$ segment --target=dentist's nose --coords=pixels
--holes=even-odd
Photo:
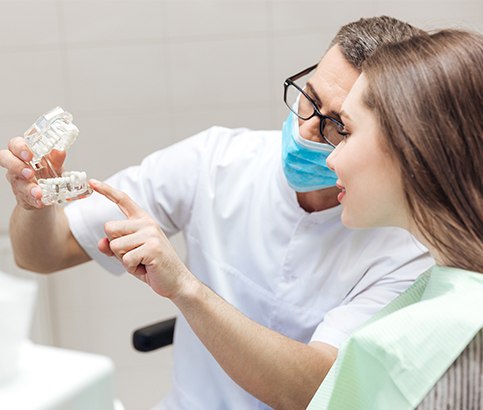
[[[320,129],[320,119],[315,116],[307,120],[303,120],[299,119],[299,132],[301,137],[305,139],[317,142],[321,142]]]

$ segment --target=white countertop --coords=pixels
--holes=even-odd
[[[107,357],[93,354],[26,343],[22,350],[19,365],[20,370],[16,377],[0,385],[0,409],[23,410],[122,410],[122,406],[119,402],[114,400],[114,392],[113,381],[114,369],[112,361]]]

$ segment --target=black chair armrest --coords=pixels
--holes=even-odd
[[[138,329],[133,334],[132,341],[135,349],[142,352],[147,352],[167,346],[173,343],[174,330],[175,326],[176,318],[173,318]]]

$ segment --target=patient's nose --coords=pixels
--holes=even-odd
[[[335,148],[330,154],[327,158],[326,163],[329,169],[330,169],[335,172],[335,166],[337,155],[340,149],[341,145],[342,144],[340,144],[335,147]]]

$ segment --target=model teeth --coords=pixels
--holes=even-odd
[[[42,202],[46,205],[50,205],[56,203],[62,203],[77,199],[83,198],[91,194],[92,190],[88,184],[87,179],[87,174],[84,172],[69,171],[71,172],[64,172],[61,177],[43,179],[39,179],[38,183],[42,191]]]
[[[60,107],[57,107],[37,119],[37,121],[25,132],[24,137],[33,154],[33,158],[30,164],[34,170],[38,171],[44,168],[42,164],[42,159],[54,149],[61,151],[67,150],[75,141],[79,134],[79,130],[72,122],[73,117],[70,113],[66,112]],[[92,191],[87,182],[87,176],[85,172],[72,171],[63,173],[61,177],[58,177],[47,159],[45,162],[49,165],[51,172],[56,177],[50,178],[39,179],[38,183],[42,191],[42,204],[49,205],[79,199],[90,195]]]
[[[70,113],[66,112],[60,107],[57,107],[37,119],[37,121],[25,132],[24,137],[33,154],[31,162],[32,167],[36,170],[42,169],[41,161],[43,157],[49,154],[53,149],[60,150],[67,150],[75,141],[79,134],[79,130],[72,122],[73,117]]]

